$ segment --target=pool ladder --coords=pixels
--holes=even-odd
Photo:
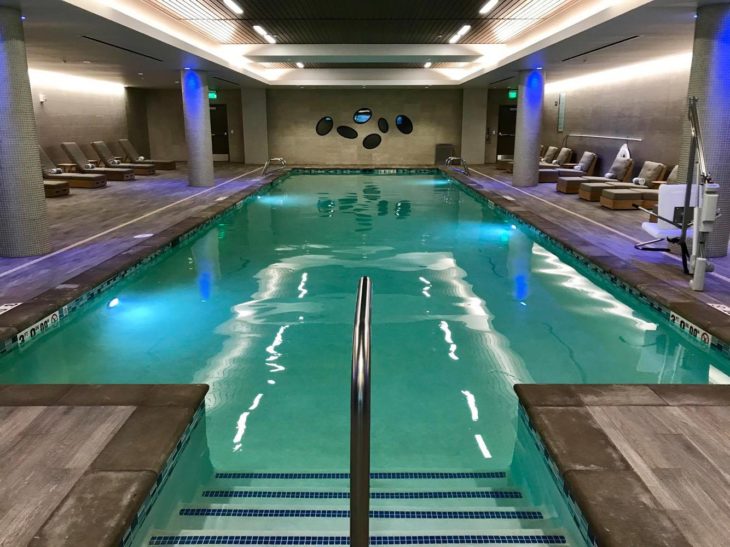
[[[456,170],[457,166],[461,168],[460,171],[464,174],[468,176],[470,173],[467,163],[464,159],[460,157],[450,156],[445,161],[445,166],[448,168],[452,168]]]
[[[359,282],[353,332],[352,375],[351,384],[351,422],[350,447],[350,547],[367,547],[369,543],[369,502],[370,454],[371,398],[370,381],[371,305],[372,284],[369,277],[362,277]]]
[[[274,167],[276,168],[271,170],[279,170],[287,168],[287,163],[285,159],[281,157],[273,157],[275,158],[270,158],[266,161],[262,170],[262,176],[267,174],[270,168]]]

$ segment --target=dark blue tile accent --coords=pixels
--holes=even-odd
[[[506,478],[506,472],[498,472],[377,472],[369,474],[371,479],[457,479],[502,478]],[[220,472],[215,475],[216,478],[227,479],[350,479],[350,473],[334,473],[330,472],[318,473],[297,472],[291,473],[252,473]]]
[[[520,511],[506,510],[484,511],[422,511],[384,510],[374,510],[369,512],[370,518],[393,519],[513,519],[530,520],[543,519],[543,514],[538,511]],[[180,516],[247,517],[265,517],[280,518],[289,517],[300,518],[304,517],[313,518],[349,518],[351,512],[347,510],[276,509],[249,509],[227,508],[184,508],[179,511]]]
[[[517,491],[491,491],[446,491],[420,492],[370,492],[370,499],[475,499],[479,498],[500,499],[509,499],[522,498],[522,494]],[[201,496],[208,498],[274,498],[297,499],[349,499],[349,492],[322,492],[300,491],[262,491],[240,490],[205,490]]]
[[[149,546],[170,545],[349,545],[349,536],[255,536],[233,535],[187,535],[181,536],[163,535],[151,537]],[[370,536],[369,545],[412,545],[435,544],[521,544],[544,545],[563,545],[567,542],[563,535],[485,534],[473,535],[449,535],[427,536],[406,535],[402,536]]]

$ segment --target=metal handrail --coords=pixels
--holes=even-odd
[[[370,466],[370,427],[371,423],[370,408],[370,375],[371,301],[372,285],[369,277],[362,277],[359,282],[355,315],[353,335],[351,394],[350,472],[350,547],[369,547],[369,488]]]
[[[464,159],[460,157],[450,156],[445,161],[445,167],[452,167],[455,165],[460,165],[462,169],[463,174],[468,176],[470,172],[467,163]]]
[[[266,174],[269,168],[274,164],[278,164],[278,169],[282,169],[286,168],[287,164],[285,159],[280,157],[270,158],[266,161],[262,170],[262,176]]]

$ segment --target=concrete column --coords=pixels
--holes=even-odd
[[[544,75],[542,71],[536,70],[528,70],[519,72],[518,103],[515,144],[515,159],[512,185],[518,187],[534,186],[538,185],[539,152],[543,104],[544,100]]]
[[[720,184],[720,207],[722,214],[716,223],[706,248],[709,257],[727,256],[728,252],[728,240],[730,236],[730,155],[727,150],[730,139],[730,3],[698,6],[688,96],[698,96],[698,112],[708,170],[714,181]],[[686,122],[680,156],[679,181],[688,180],[689,168],[688,162],[691,136],[688,122]]]
[[[485,163],[487,119],[487,98],[488,90],[484,88],[463,88],[462,117],[461,156],[468,164],[481,164]]]
[[[214,186],[214,169],[208,91],[207,74],[201,71],[193,70],[182,70],[180,79],[182,92],[185,129],[188,153],[189,186]]]
[[[267,103],[266,90],[262,88],[242,88],[241,93],[243,124],[244,152],[246,164],[263,164],[269,159],[268,138]]]
[[[42,173],[38,149],[38,143],[21,18],[21,13],[16,9],[0,7],[0,256],[15,257],[43,254],[51,251]]]

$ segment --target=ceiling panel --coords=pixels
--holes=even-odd
[[[349,0],[238,0],[245,13],[238,18],[219,0],[139,0],[161,10],[220,43],[233,44],[266,43],[252,28],[255,23],[262,26],[281,44],[425,44],[448,43],[449,38],[465,24],[471,25],[473,29],[461,39],[459,43],[502,43],[526,31],[550,17],[559,17],[561,12],[577,4],[581,0],[502,0],[486,18],[477,13],[486,0],[372,0],[366,2]]]

